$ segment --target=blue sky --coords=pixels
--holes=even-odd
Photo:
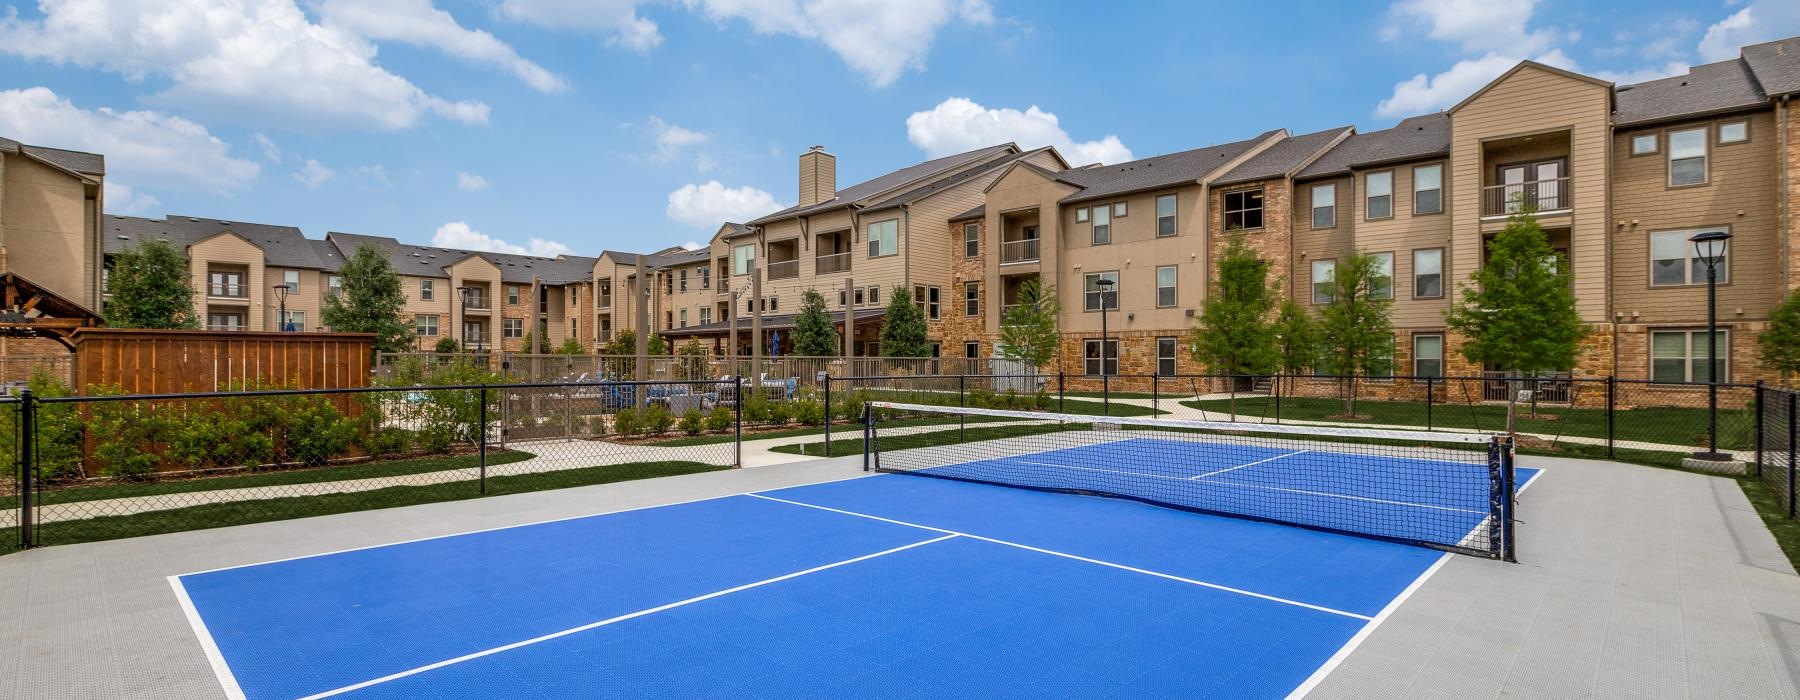
[[[103,152],[109,157],[109,212],[156,216],[171,213],[300,226],[313,237],[335,229],[471,248],[593,255],[604,249],[648,250],[707,238],[724,218],[747,218],[795,201],[795,156],[814,143],[838,154],[841,185],[927,158],[1001,141],[1057,146],[1072,162],[1115,161],[1239,139],[1279,126],[1298,133],[1344,124],[1379,129],[1405,116],[1444,108],[1520,59],[1532,58],[1626,83],[1680,73],[1689,65],[1734,57],[1740,45],[1800,34],[1800,2],[1529,2],[1486,0],[1300,3],[1061,3],[997,0],[386,0],[378,4],[339,0],[15,0],[0,8],[0,135],[33,144]]]

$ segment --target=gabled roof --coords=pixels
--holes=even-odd
[[[1315,159],[1332,146],[1354,133],[1354,126],[1343,126],[1335,128],[1288,138],[1251,157],[1237,167],[1213,180],[1213,185],[1227,185],[1286,176],[1294,173]]]
[[[446,268],[472,255],[486,260],[500,270],[502,282],[527,284],[535,278],[546,284],[565,284],[588,281],[592,277],[593,257],[564,255],[554,258],[405,244],[393,238],[330,231],[326,236],[347,259],[357,247],[365,244],[374,246],[388,254],[390,262],[401,275],[448,277]]]
[[[1505,82],[1517,73],[1527,69],[1534,69],[1554,75],[1592,84],[1597,87],[1611,88],[1613,84],[1609,81],[1530,60],[1523,60],[1473,93],[1445,111],[1448,114],[1453,114],[1478,99],[1491,89]]]
[[[1746,62],[1736,59],[1691,67],[1687,74],[1616,88],[1614,120],[1617,127],[1756,107],[1767,104]]]
[[[985,204],[981,204],[968,211],[953,217],[949,221],[958,221],[981,218],[985,216]]]
[[[9,152],[26,154],[61,168],[77,173],[94,176],[105,176],[104,156],[98,154],[76,151],[28,145],[0,136],[0,152]]]
[[[307,240],[297,227],[169,215],[162,220],[137,217],[107,215],[105,221],[104,252],[112,254],[148,241],[162,240],[180,249],[225,232],[232,233],[264,250],[264,263],[269,266],[308,269],[336,269],[336,263],[329,264],[320,258],[315,241]]]
[[[925,186],[905,191],[897,195],[869,205],[863,211],[874,211],[902,206],[948,190],[969,181],[1009,166],[1016,162],[1049,172],[1039,166],[1024,162],[1028,157],[1046,152],[1051,153],[1066,169],[1069,165],[1053,147],[1042,147],[996,159],[933,182]]]
[[[730,222],[725,222],[715,234],[714,240],[728,240],[732,238],[752,232],[752,228],[742,223]]]
[[[1448,155],[1450,143],[1450,125],[1448,115],[1443,112],[1407,118],[1388,129],[1352,135],[1302,169],[1295,178],[1310,178],[1346,174],[1354,168]]]
[[[1743,47],[1741,51],[1741,56],[1765,95],[1776,97],[1800,92],[1800,36]]]
[[[813,205],[792,207],[749,221],[752,227],[785,219],[837,209],[870,198],[893,192],[899,188],[937,174],[967,166],[974,163],[1018,150],[1017,146],[1010,142],[922,162],[837,190],[835,198]]]
[[[1068,170],[1056,174],[1057,179],[1083,189],[1062,199],[1063,204],[1176,185],[1197,183],[1258,144],[1281,132],[1277,129],[1268,131],[1250,139],[1205,147],[1117,164]]]

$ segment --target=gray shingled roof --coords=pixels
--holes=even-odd
[[[722,334],[730,332],[731,321],[727,319],[682,328],[659,331],[657,334],[672,338],[718,333]],[[764,331],[774,331],[787,330],[795,327],[797,314],[763,315],[762,327]],[[858,323],[871,319],[884,317],[886,312],[885,307],[857,309],[855,313],[855,318]],[[752,329],[752,320],[749,316],[739,315],[736,319],[738,329],[746,331]],[[835,323],[843,324],[844,311],[827,312]]]
[[[1007,143],[926,161],[904,168],[837,190],[836,195],[833,199],[806,207],[795,206],[752,220],[750,225],[759,225],[797,216],[835,209],[891,190],[934,174],[964,166],[1018,148],[1013,144]]]
[[[89,175],[101,176],[105,175],[104,155],[76,151],[28,145],[0,136],[0,151],[25,153],[71,171]]]
[[[1448,116],[1442,112],[1407,118],[1388,129],[1357,134],[1350,137],[1303,169],[1295,177],[1300,178],[1331,176],[1348,173],[1352,168],[1449,154],[1450,126]]]
[[[1787,39],[1743,47],[1741,51],[1742,59],[1746,62],[1763,93],[1770,96],[1779,96],[1800,92],[1800,36]]]
[[[1341,135],[1354,130],[1354,126],[1344,126],[1288,138],[1252,157],[1237,167],[1214,180],[1214,185],[1225,185],[1281,177],[1294,172],[1303,164],[1329,146]]]
[[[1683,117],[1700,115],[1757,106],[1766,102],[1743,60],[1731,60],[1691,67],[1688,74],[1615,88],[1615,125],[1625,126]]]
[[[424,276],[449,276],[445,268],[471,255],[482,257],[499,268],[504,283],[530,283],[535,277],[547,284],[566,284],[591,279],[593,265],[597,258],[582,256],[564,256],[552,258],[435,247],[401,243],[395,238],[336,232],[329,232],[327,238],[347,257],[354,254],[355,247],[368,243],[388,253],[390,262],[401,274]]]
[[[995,159],[979,166],[969,168],[956,174],[936,181],[925,186],[905,191],[894,196],[868,206],[864,211],[873,211],[897,207],[914,202],[944,191],[1033,155],[1052,150],[1049,146],[1039,148]]]
[[[309,269],[336,269],[320,258],[314,242],[309,240],[295,227],[170,215],[161,220],[137,217],[106,215],[105,253],[117,253],[146,241],[163,240],[180,249],[215,235],[229,231],[259,246],[264,252],[265,264],[272,266]]]
[[[728,239],[749,233],[751,232],[751,228],[747,225],[734,222],[726,222],[721,226],[729,229],[720,236],[724,239]]]
[[[949,221],[957,221],[971,219],[980,218],[985,216],[985,204],[981,204],[968,211],[954,217]]]
[[[1250,139],[1195,149],[1112,165],[1067,170],[1057,174],[1056,178],[1083,189],[1062,199],[1063,204],[1174,185],[1197,182],[1279,130],[1271,130]]]

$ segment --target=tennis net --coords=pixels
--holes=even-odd
[[[1505,437],[1484,434],[1232,423],[1144,417],[1110,417],[871,401],[865,414],[865,469],[1053,491],[1123,498],[1192,511],[1252,519],[1512,560],[1512,498],[1515,481],[1510,445]],[[899,417],[936,419],[934,428],[888,427]]]

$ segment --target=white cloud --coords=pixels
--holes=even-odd
[[[1670,61],[1659,67],[1654,66],[1625,71],[1597,70],[1590,73],[1594,77],[1613,82],[1618,85],[1629,85],[1686,73],[1690,67],[1685,61]]]
[[[697,250],[707,246],[697,241],[690,240],[680,245],[685,250]]]
[[[486,188],[489,183],[483,176],[460,171],[457,175],[457,188],[462,191],[467,192],[475,192]]]
[[[106,179],[104,183],[104,195],[106,212],[112,214],[137,215],[146,213],[153,207],[160,205],[160,201],[153,196],[135,191],[130,187],[115,179]]]
[[[538,238],[530,238],[526,246],[515,245],[502,239],[489,236],[471,228],[467,223],[458,221],[444,224],[433,234],[432,245],[439,247],[545,257],[553,257],[571,252],[570,248],[562,243]]]
[[[734,19],[745,21],[756,34],[786,34],[820,41],[878,88],[896,81],[905,69],[923,70],[932,43],[938,31],[953,19],[976,26],[994,23],[991,6],[984,0],[785,0],[683,0],[688,7],[719,23]]]
[[[639,17],[636,13],[637,0],[502,0],[498,9],[502,15],[511,19],[557,29],[574,29],[605,34],[608,46],[618,46],[637,51],[647,51],[660,45],[662,38],[658,27],[653,21]]]
[[[906,121],[909,140],[932,158],[1011,141],[1025,148],[1055,146],[1072,164],[1115,163],[1132,160],[1132,152],[1113,134],[1094,141],[1075,142],[1061,126],[1057,116],[1033,106],[1023,111],[1011,108],[989,109],[966,98],[954,97],[945,100],[930,110],[913,113]]]
[[[657,150],[654,160],[665,163],[674,161],[681,156],[683,149],[705,142],[710,138],[707,134],[691,130],[665,121],[654,115],[647,119],[645,129]]]
[[[109,108],[83,109],[43,87],[0,91],[0,134],[30,144],[87,151],[106,155],[110,181],[115,177],[128,182],[155,183],[160,188],[227,194],[247,188],[259,175],[260,166],[254,161],[232,155],[226,143],[210,134],[203,125],[154,111],[116,111]]]
[[[406,129],[428,114],[465,123],[486,124],[490,107],[477,101],[452,101],[427,93],[406,79],[374,64],[377,47],[364,37],[335,26],[312,23],[292,0],[191,0],[179,4],[157,0],[39,0],[43,19],[22,19],[12,12],[0,19],[0,52],[111,71],[136,81],[152,77],[167,79],[167,88],[147,98],[152,103],[206,111],[243,120],[305,128]]]
[[[1434,76],[1421,73],[1395,85],[1392,96],[1382,101],[1376,108],[1376,115],[1386,118],[1401,117],[1439,110],[1461,100],[1517,64],[1518,58],[1490,53],[1480,58],[1460,60],[1449,69]]]
[[[263,150],[263,157],[266,162],[278,164],[283,161],[285,155],[282,149],[271,139],[260,132],[253,135],[253,141]]]
[[[1407,29],[1424,27],[1431,39],[1458,43],[1468,52],[1506,51],[1514,55],[1528,55],[1546,50],[1571,35],[1555,29],[1530,29],[1528,25],[1538,0],[1398,0],[1389,7],[1388,22],[1382,29],[1382,38],[1391,41],[1401,38]]]
[[[380,2],[367,2],[363,0],[323,0],[314,7],[326,24],[370,39],[398,41],[414,45],[434,48],[467,61],[491,64],[509,71],[532,88],[545,93],[560,92],[568,87],[566,80],[534,62],[521,57],[511,46],[487,32],[463,27],[447,12],[433,6],[430,0],[384,0]]]
[[[669,193],[666,214],[673,221],[696,228],[715,229],[726,221],[743,222],[786,208],[769,193],[749,186],[729,188],[714,179],[703,184],[689,184]]]
[[[316,160],[308,159],[304,165],[293,174],[294,179],[308,189],[316,189],[326,182],[335,177],[337,172],[330,168],[325,166]]]
[[[1779,2],[1759,1],[1751,3],[1708,28],[1698,47],[1701,58],[1709,62],[1729,59],[1738,56],[1741,46],[1776,40],[1800,33],[1800,4],[1789,0]]]
[[[385,171],[385,166],[378,164],[361,166],[357,169],[357,173],[373,185],[373,189],[383,189],[391,187],[392,183]]]

